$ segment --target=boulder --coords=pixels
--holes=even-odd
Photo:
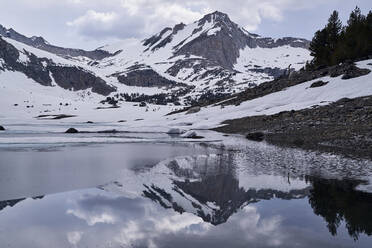
[[[329,83],[330,82],[326,82],[319,80],[321,81],[317,81],[312,84],[311,84],[310,88],[314,88],[323,86]]]
[[[172,128],[166,133],[168,134],[172,134],[177,135],[175,134],[179,135],[185,133],[186,131],[182,129],[178,128]]]
[[[246,136],[247,139],[250,140],[259,142],[263,141],[265,137],[264,133],[260,132],[255,132],[251,133],[248,133]]]
[[[77,133],[79,132],[77,129],[73,128],[69,128],[65,133],[70,133],[68,134]]]
[[[195,107],[193,107],[188,110],[186,114],[191,114],[195,113],[200,112],[201,108],[202,107],[197,106]]]
[[[0,125],[0,131],[5,131],[5,128],[4,127]]]
[[[371,71],[368,69],[361,69],[357,67],[353,66],[355,67],[352,67],[348,70],[346,72],[342,77],[343,80],[351,79],[354,78],[366,75],[370,73]]]
[[[181,135],[182,138],[197,139],[201,139],[205,137],[200,136],[194,131],[189,131]]]

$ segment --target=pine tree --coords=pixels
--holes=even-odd
[[[315,57],[314,58],[314,64],[317,65],[326,65],[328,64],[329,56],[329,52],[327,42],[328,44],[328,37],[326,28],[320,30],[315,33],[314,37],[311,42],[309,48],[311,52],[311,56]]]
[[[327,43],[328,47],[327,48],[329,52],[329,57],[327,63],[329,65],[338,63],[335,54],[340,38],[342,30],[342,23],[339,18],[339,15],[337,11],[333,11],[333,12],[328,20],[328,23],[326,27],[327,35]]]
[[[328,23],[326,27],[327,31],[329,45],[332,52],[334,52],[335,49],[337,45],[338,39],[339,41],[340,34],[342,30],[342,23],[339,18],[339,15],[337,11],[334,11],[330,17],[328,21]]]
[[[354,26],[352,25],[356,25],[360,23],[361,23],[361,22],[363,18],[363,14],[362,16],[361,11],[359,7],[357,5],[355,9],[354,9],[350,15],[348,22],[347,22],[349,27]]]

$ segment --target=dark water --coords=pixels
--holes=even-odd
[[[223,143],[203,144],[189,144],[171,143],[79,145],[50,148],[0,149],[0,247],[372,247],[372,194],[357,189],[367,189],[372,168],[371,161],[355,160],[329,155],[275,147],[234,138]]]

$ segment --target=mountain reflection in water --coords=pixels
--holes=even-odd
[[[280,150],[281,155],[268,156],[271,150],[265,149],[266,153],[260,153],[261,149],[240,150],[214,147],[209,153],[198,155],[178,156],[164,160],[152,166],[124,167],[115,181],[95,188],[48,195],[41,197],[4,201],[0,202],[0,242],[6,247],[218,247],[299,247],[372,247],[372,194],[356,190],[356,186],[367,183],[361,179],[344,176],[345,168],[353,167],[348,163],[344,163],[337,157],[332,163],[332,157],[322,160],[321,156],[315,156],[296,151],[286,153]],[[332,173],[328,173],[328,168],[332,168]]]

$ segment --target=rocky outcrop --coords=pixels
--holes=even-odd
[[[372,96],[350,99],[345,98],[331,104],[297,111],[287,111],[268,116],[255,116],[227,121],[223,124],[229,124],[216,130],[229,133],[238,133],[265,132],[265,140],[274,144],[289,146],[297,146],[310,149],[344,153],[359,156],[372,158]]]
[[[177,82],[172,81],[160,75],[155,71],[148,67],[136,66],[137,67],[133,67],[129,68],[129,71],[124,74],[117,76],[118,81],[123,84],[130,86],[147,87],[173,87],[177,85]]]
[[[27,64],[19,61],[20,53],[14,46],[8,43],[0,37],[0,59],[4,60],[3,68],[14,71],[18,71],[24,73],[27,77],[31,78],[42,85],[47,86],[51,86],[52,80],[50,77],[49,72],[45,67],[44,64],[50,63],[52,62],[45,58],[39,58],[32,54],[24,51],[25,55],[27,56],[29,60]]]
[[[5,128],[4,127],[0,125],[0,131],[5,131]]]
[[[79,90],[83,90],[91,88],[93,92],[106,96],[115,91],[115,88],[106,84],[106,82],[102,79],[89,72],[88,72],[81,68],[77,67],[67,67],[55,65],[51,65],[46,68],[52,73],[52,74],[55,81],[59,86],[65,89],[70,89],[75,91]]]
[[[94,92],[103,95],[108,95],[115,90],[115,88],[106,84],[106,82],[92,73],[79,67],[73,67],[62,65],[58,65],[46,58],[40,58],[29,52],[23,51],[24,55],[29,59],[26,63],[19,60],[20,52],[13,46],[0,37],[0,57],[4,62],[2,68],[9,70],[21,72],[38,83],[44,86],[51,86],[54,78],[55,83],[65,89],[75,90],[73,91],[90,89]]]
[[[321,80],[319,81],[317,81],[311,84],[310,88],[314,88],[321,87],[328,84],[330,82],[325,82]]]

